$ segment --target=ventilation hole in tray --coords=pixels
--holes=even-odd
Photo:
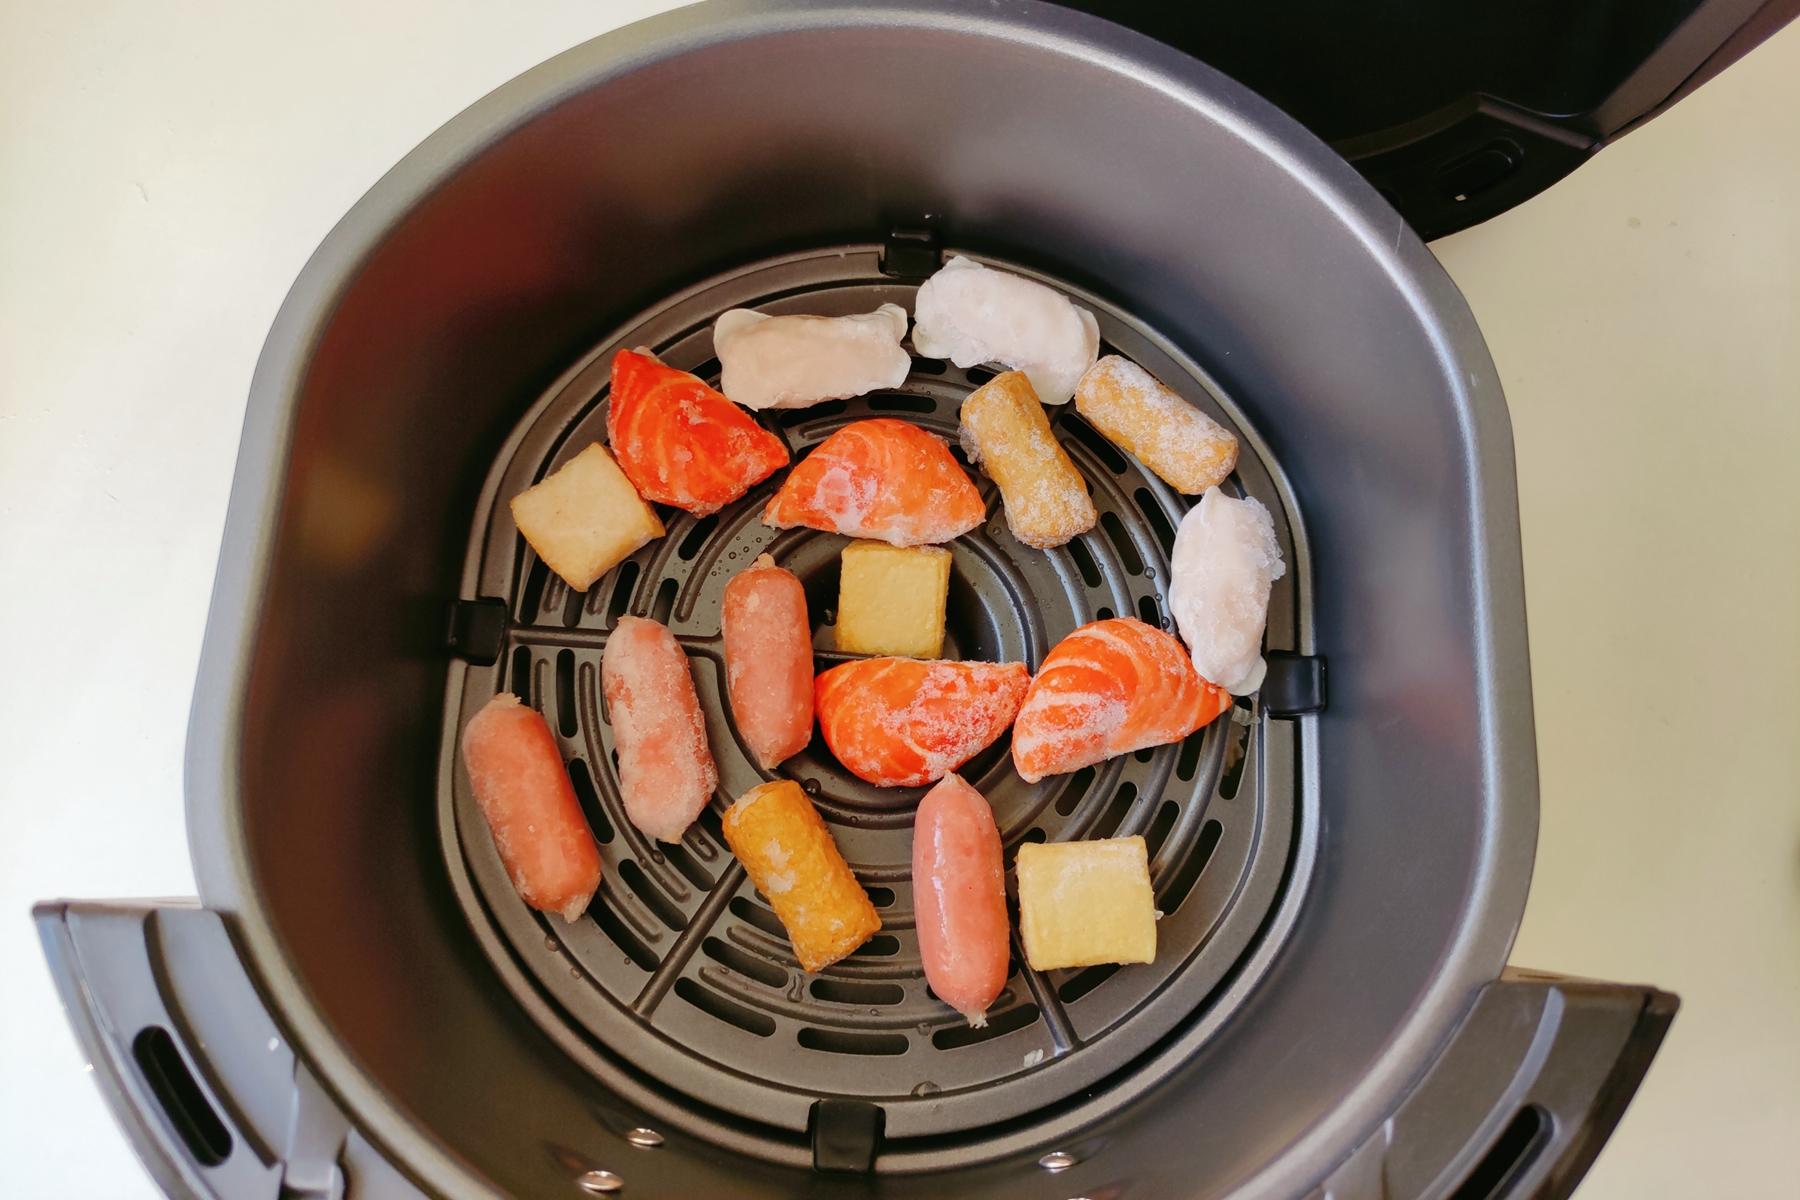
[[[948,364],[942,360],[913,356],[911,366],[911,372],[937,376],[942,375],[946,372]]]
[[[879,412],[901,412],[917,414],[926,414],[936,412],[938,402],[928,397],[893,394],[876,396],[868,401],[868,406],[871,410]]]
[[[632,594],[640,572],[639,564],[634,561],[627,561],[620,566],[616,573],[607,610],[607,623],[609,627],[615,625],[620,617],[628,611]]]
[[[688,851],[682,844],[676,843],[659,844],[659,849],[665,857],[688,882],[701,891],[709,890],[715,882],[713,877]]]
[[[791,428],[812,421],[841,415],[848,409],[844,400],[833,400],[801,409],[781,410],[778,415],[782,428]]]
[[[718,525],[719,518],[716,513],[697,520],[678,546],[678,555],[684,561],[690,561],[695,558]]]
[[[820,976],[811,982],[810,991],[815,998],[828,1002],[860,1006],[889,1006],[902,1003],[905,997],[904,989],[898,984],[854,981]]]
[[[1093,991],[1118,971],[1120,964],[1103,964],[1082,969],[1062,983],[1057,992],[1059,1000],[1065,1003],[1073,1003]]]
[[[611,941],[616,945],[638,966],[646,971],[653,971],[658,964],[658,958],[650,949],[625,923],[602,897],[597,896],[588,909],[596,923]]]
[[[721,361],[715,357],[709,359],[690,369],[690,373],[712,385],[717,385],[721,371]]]
[[[1132,782],[1123,782],[1115,794],[1090,835],[1095,838],[1104,838],[1112,836],[1119,828],[1138,795],[1138,790]]]
[[[776,1024],[773,1018],[725,998],[691,979],[683,977],[675,982],[674,989],[677,996],[695,1008],[723,1022],[759,1037],[769,1037],[776,1031]]]
[[[512,653],[508,677],[509,690],[526,706],[531,706],[530,673],[532,658],[529,647],[517,646]]]
[[[1146,844],[1147,857],[1153,860],[1158,851],[1166,839],[1179,813],[1179,805],[1173,801],[1165,801],[1156,814],[1144,835]]]
[[[985,367],[977,366],[965,369],[964,373],[969,382],[978,387],[983,385],[995,378],[998,373]]]
[[[1152,761],[1156,754],[1157,747],[1145,747],[1133,752],[1133,758],[1140,763],[1148,763]]]
[[[1219,796],[1226,800],[1234,799],[1238,793],[1249,756],[1248,752],[1251,727],[1232,721],[1228,738],[1222,775],[1219,786]]]
[[[546,585],[549,575],[547,565],[533,554],[530,567],[521,599],[521,615],[526,622],[534,622],[538,619]]]
[[[910,1044],[905,1036],[895,1033],[874,1033],[827,1029],[804,1026],[798,1031],[797,1039],[801,1047],[834,1053],[873,1056],[893,1056],[905,1054]]]
[[[785,941],[786,933],[778,918],[769,910],[743,896],[737,896],[729,904],[730,911],[741,920],[773,938]]]
[[[1103,605],[1096,608],[1095,617],[1096,621],[1113,619],[1115,615],[1114,611],[1108,606]]]
[[[684,914],[652,883],[639,865],[631,859],[624,859],[619,864],[618,869],[620,876],[633,892],[660,921],[672,931],[679,931],[685,924]]]
[[[1104,580],[1096,561],[1085,543],[1085,538],[1078,538],[1067,543],[1067,547],[1079,570],[1085,583],[1090,587],[1099,587]]]
[[[1090,788],[1096,777],[1094,767],[1082,767],[1072,776],[1054,804],[1058,815],[1067,816],[1073,813]]]
[[[1188,736],[1182,743],[1175,770],[1177,777],[1184,782],[1192,780],[1196,774],[1206,731],[1203,729]]]
[[[1164,628],[1164,623],[1162,613],[1156,597],[1147,594],[1139,597],[1137,606],[1140,619],[1153,627]]]
[[[1034,1024],[1039,1016],[1037,1005],[1027,1003],[1015,1006],[999,1014],[991,1014],[983,1027],[972,1027],[965,1022],[938,1029],[932,1035],[933,1045],[939,1049],[952,1049],[985,1042]]]
[[[1154,494],[1148,488],[1137,488],[1134,493],[1134,499],[1154,533],[1165,554],[1172,554],[1175,536],[1175,530]]]
[[[162,1026],[148,1025],[132,1039],[132,1055],[158,1103],[196,1161],[207,1167],[215,1167],[223,1163],[232,1153],[233,1139],[204,1092],[197,1083],[173,1037]]]
[[[1119,554],[1125,570],[1132,575],[1142,575],[1144,563],[1133,540],[1120,517],[1114,512],[1108,511],[1101,514],[1100,521],[1103,530]]]
[[[1203,826],[1195,846],[1167,881],[1158,900],[1158,906],[1165,916],[1175,913],[1187,897],[1212,857],[1222,835],[1222,825],[1216,820],[1208,819]]]
[[[787,972],[777,965],[714,937],[708,937],[703,941],[701,949],[705,955],[725,967],[739,974],[773,988],[784,987],[788,979]]]
[[[602,844],[610,844],[615,833],[601,803],[589,769],[585,761],[580,759],[571,759],[568,765],[570,777],[580,805],[597,841]]]
[[[674,578],[663,579],[657,590],[652,606],[650,618],[666,626],[673,610],[679,584]]]
[[[560,732],[565,737],[573,737],[579,729],[575,695],[575,658],[572,650],[562,649],[557,653],[555,677],[556,705]]]
[[[586,593],[576,591],[569,587],[565,592],[562,606],[561,621],[564,628],[576,628],[580,623],[584,604],[588,598]]]
[[[898,955],[901,947],[898,938],[885,934],[876,934],[850,955],[851,958],[889,958]]]
[[[896,898],[894,891],[888,888],[879,886],[872,886],[865,889],[873,906],[879,909],[884,909],[892,906]]]
[[[1124,456],[1102,435],[1086,422],[1071,412],[1065,411],[1062,421],[1072,435],[1100,459],[1103,464],[1116,474],[1125,474],[1130,466]]]

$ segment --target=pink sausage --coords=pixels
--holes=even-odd
[[[981,794],[954,773],[935,784],[920,801],[915,819],[912,870],[917,934],[926,980],[939,998],[964,1015],[972,1026],[985,1025],[985,1012],[1003,990],[1009,969],[1009,924],[1005,901],[1001,840],[989,804]]]
[[[582,916],[599,884],[602,867],[597,845],[583,815],[555,739],[543,717],[508,692],[491,699],[465,727],[461,751],[477,802],[516,890],[533,909],[556,913],[571,922]]]
[[[645,835],[661,841],[676,842],[712,797],[718,778],[686,656],[668,628],[654,620],[622,616],[607,640],[602,659],[602,684],[617,749],[621,794],[628,819]]]
[[[806,746],[811,737],[813,721],[813,665],[811,633],[804,590],[798,578],[765,554],[726,584],[723,596],[722,617],[727,683],[733,715],[742,737],[761,767],[771,769]]]

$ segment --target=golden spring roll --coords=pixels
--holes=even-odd
[[[1020,542],[1036,548],[1050,548],[1062,545],[1095,525],[1097,514],[1083,477],[1055,438],[1047,416],[1026,374],[1009,370],[981,386],[964,401],[961,410],[961,440],[966,453],[999,485],[1009,528]]]
[[[882,927],[876,909],[837,848],[825,824],[799,785],[791,780],[777,780],[749,790],[728,809],[722,821],[724,836],[758,890],[767,897],[789,935],[796,956],[805,971],[816,972],[852,953]]]
[[[1133,455],[1171,486],[1184,494],[1197,495],[1223,482],[1235,468],[1239,450],[1236,435],[1158,381],[1142,367],[1122,357],[1112,354],[1100,359],[1081,379],[1074,394],[1078,412],[1109,440]]]

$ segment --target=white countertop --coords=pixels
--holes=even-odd
[[[1579,1194],[1586,1200],[1772,1195],[1794,1187],[1800,1160],[1800,441],[1800,27],[1794,27],[1524,208],[1434,247],[1474,305],[1503,376],[1516,430],[1542,782],[1542,828],[1535,881],[1514,962],[1595,977],[1650,981],[1682,995],[1683,1009],[1643,1088]],[[385,169],[467,102],[561,49],[668,3],[347,3],[30,4],[0,4],[0,580],[0,618],[14,672],[0,700],[0,1194],[21,1199],[154,1196],[91,1083],[56,1003],[25,909],[36,898],[191,894],[180,781],[184,725],[249,376],[271,319],[300,266],[331,225]]]

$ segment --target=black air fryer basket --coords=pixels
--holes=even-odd
[[[119,1117],[158,1182],[176,1196],[1124,1198],[1558,1196],[1573,1187],[1623,1110],[1676,1008],[1666,993],[1508,969],[1535,846],[1536,780],[1511,441],[1496,372],[1464,302],[1407,224],[1338,156],[1265,101],[1175,50],[1088,16],[1039,4],[713,4],[652,20],[574,49],[493,93],[410,154],[332,231],[281,308],[253,385],[190,730],[187,789],[198,904],[46,904],[37,918],[71,1017]],[[902,303],[951,252],[1050,281],[1097,314],[1103,339],[1238,431],[1245,452],[1230,486],[1269,507],[1290,569],[1273,593],[1265,687],[1188,741],[1027,786],[997,746],[964,772],[993,802],[1005,843],[1143,834],[1163,915],[1154,965],[1012,975],[987,1027],[973,1030],[926,993],[910,918],[910,790],[873,796],[814,746],[780,768],[806,785],[882,913],[884,932],[838,966],[806,976],[719,835],[718,810],[760,778],[724,714],[718,608],[724,580],[765,549],[799,574],[828,621],[841,538],[759,524],[769,483],[712,518],[685,517],[584,594],[569,592],[522,544],[504,502],[603,433],[610,355],[639,344],[716,382],[709,326],[728,307],[831,314]],[[1031,663],[1078,623],[1115,614],[1162,623],[1172,533],[1188,504],[1067,409],[1055,421],[1102,514],[1094,531],[1048,554],[1013,542],[985,479],[990,521],[956,543],[947,656]],[[457,765],[456,735],[472,710],[505,689],[545,712],[606,860],[600,895],[572,926],[525,909],[508,884]],[[608,630],[626,612],[667,621],[691,656],[722,775],[718,802],[677,847],[648,844],[623,818],[596,677]],[[847,421],[887,412],[951,434],[961,398],[988,375],[922,359],[901,389],[772,417],[795,456]]]

